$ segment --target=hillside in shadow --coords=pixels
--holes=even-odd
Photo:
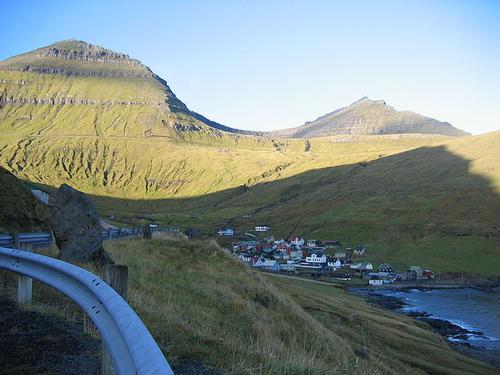
[[[436,147],[424,147],[367,162],[313,170],[284,179],[248,186],[242,186],[198,197],[179,199],[130,200],[93,196],[102,213],[124,223],[131,222],[153,221],[161,224],[203,228],[206,234],[213,234],[218,227],[228,225],[242,231],[264,222],[273,227],[273,233],[278,236],[297,234],[323,239],[334,238],[350,244],[363,243],[372,247],[374,260],[385,260],[388,256],[402,264],[418,262],[445,270],[467,269],[480,272],[485,266],[492,273],[500,273],[500,255],[497,250],[500,244],[500,199],[493,179],[471,171],[472,162],[440,146]],[[439,261],[426,262],[435,258]]]
[[[0,232],[45,230],[49,228],[49,212],[48,207],[39,202],[22,184],[22,182],[15,176],[0,166]]]

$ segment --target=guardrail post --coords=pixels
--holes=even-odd
[[[145,226],[144,224],[143,239],[151,239],[152,237],[152,233],[151,228],[149,224],[146,224]]]
[[[17,290],[17,304],[30,304],[32,301],[32,278],[20,275],[18,275]],[[15,243],[17,244],[17,248],[24,251],[33,252],[32,245],[30,244],[23,244],[19,243],[19,238],[17,234],[16,236]]]
[[[124,265],[118,265],[110,264],[104,266],[103,271],[103,280],[110,286],[119,294],[127,301],[128,285],[128,267]],[[101,375],[116,375],[116,371],[110,354],[104,342],[102,344],[102,360]]]

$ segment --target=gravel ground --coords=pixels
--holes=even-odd
[[[0,371],[2,375],[29,375],[33,374],[60,375],[96,375],[100,373],[100,341],[84,333],[82,324],[74,322],[69,322],[59,317],[38,312],[19,309],[14,301],[8,298],[0,296]]]

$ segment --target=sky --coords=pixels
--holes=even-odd
[[[0,60],[65,39],[75,38],[128,54],[138,59],[167,81],[174,92],[189,108],[217,122],[240,129],[271,130],[297,126],[367,96],[372,99],[383,99],[398,110],[411,110],[452,124],[475,135],[500,129],[500,0],[470,1],[395,0],[391,1],[163,1],[73,1],[4,1],[0,5]]]

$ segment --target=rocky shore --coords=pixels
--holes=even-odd
[[[446,320],[435,318],[425,312],[415,311],[404,311],[403,308],[409,305],[401,298],[385,295],[373,289],[362,288],[350,289],[355,294],[361,295],[369,302],[379,307],[411,316],[420,321],[427,323],[433,331],[444,337],[452,348],[470,357],[487,363],[495,367],[500,368],[500,350],[491,350],[481,347],[472,345],[467,341],[471,335],[478,336],[484,336],[484,332],[468,330],[461,327]],[[406,289],[419,289],[418,287],[412,286],[407,286]],[[456,288],[456,285],[449,284],[449,288]],[[421,289],[433,289],[428,287],[421,287]],[[405,290],[401,286],[398,290]]]

